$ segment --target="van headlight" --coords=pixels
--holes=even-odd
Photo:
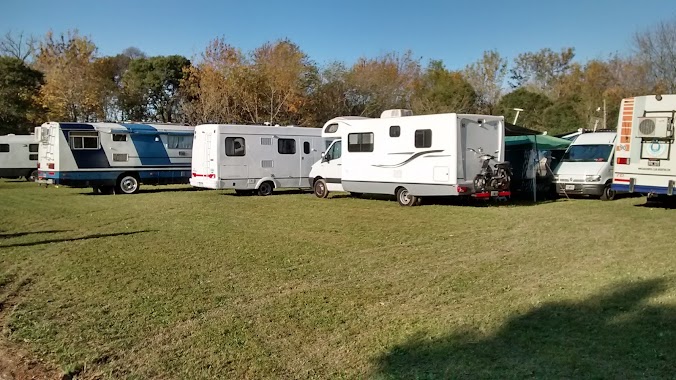
[[[601,176],[599,175],[587,175],[585,178],[585,182],[598,182],[601,180]]]

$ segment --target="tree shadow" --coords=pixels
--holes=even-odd
[[[664,281],[656,279],[616,286],[612,291],[599,294],[581,302],[556,302],[542,305],[525,314],[513,317],[494,335],[484,336],[470,330],[435,338],[419,333],[378,359],[377,364],[378,376],[390,379],[485,378],[673,378],[676,374],[676,306],[646,304],[647,299],[660,293],[666,289]]]
[[[137,231],[121,232],[116,233],[98,234],[93,234],[75,238],[71,238],[51,239],[34,242],[20,243],[0,245],[0,249],[4,248],[19,247],[42,245],[46,244],[64,242],[78,241],[101,238],[131,235],[142,233],[152,232],[156,232],[156,230],[141,230]]]
[[[44,230],[42,231],[18,232],[16,233],[0,233],[0,239],[5,239],[18,237],[35,234],[49,234],[53,233],[68,232],[72,230]]]

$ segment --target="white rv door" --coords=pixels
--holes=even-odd
[[[309,175],[311,168],[314,163],[313,157],[314,157],[312,144],[312,140],[308,138],[300,138],[301,151],[299,165],[299,170],[298,174],[300,187],[309,187]]]
[[[320,168],[317,173],[327,181],[327,189],[330,191],[343,191],[342,180],[342,144],[341,140],[335,140],[331,146],[327,150],[324,157],[321,161]]]

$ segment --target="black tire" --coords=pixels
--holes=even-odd
[[[400,187],[396,192],[396,196],[398,203],[402,206],[408,206],[410,207],[419,205],[419,198],[410,194],[408,190],[404,187]]]
[[[134,194],[138,192],[140,188],[140,182],[137,176],[133,174],[123,174],[118,178],[117,183],[115,189],[115,194]]]
[[[38,170],[36,169],[32,170],[31,170],[25,178],[27,182],[34,182],[37,180],[38,176]]]
[[[313,191],[315,195],[319,198],[327,198],[329,194],[329,193],[326,181],[323,179],[317,179],[314,183],[313,187]]]
[[[272,194],[274,187],[272,183],[268,181],[261,183],[256,193],[260,196],[267,196]]]
[[[612,190],[610,185],[609,184],[604,187],[603,192],[600,197],[601,200],[605,201],[609,201],[614,200],[616,196],[616,191]]]

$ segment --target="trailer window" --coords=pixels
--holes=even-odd
[[[225,152],[227,156],[245,156],[245,139],[242,137],[227,137],[225,140]]]
[[[10,152],[10,148],[9,144],[0,144],[0,153],[5,153]]]
[[[416,130],[415,133],[415,147],[418,148],[427,148],[431,147],[432,143],[432,130],[428,129],[424,129],[426,130]]]
[[[373,152],[374,146],[374,133],[354,133],[352,134],[348,134],[348,152]]]
[[[112,136],[112,140],[115,142],[123,142],[127,141],[127,135],[125,134],[113,134]]]
[[[71,149],[76,150],[95,150],[100,148],[99,136],[98,132],[69,132],[70,143]]]
[[[400,135],[400,126],[391,126],[389,130],[389,133],[390,137],[399,137]]]
[[[303,144],[304,154],[310,154],[311,150],[311,147],[309,142],[305,141]]]
[[[192,149],[193,141],[193,135],[185,136],[169,135],[167,139],[167,148],[172,149]]]
[[[335,124],[331,124],[325,128],[324,132],[327,133],[333,133],[337,132],[338,128],[338,124],[337,123]]]
[[[33,153],[37,153],[39,148],[39,145],[37,144],[29,144],[29,152]]]
[[[281,154],[295,154],[296,152],[296,143],[295,139],[280,139],[282,138],[278,139],[278,153]]]

